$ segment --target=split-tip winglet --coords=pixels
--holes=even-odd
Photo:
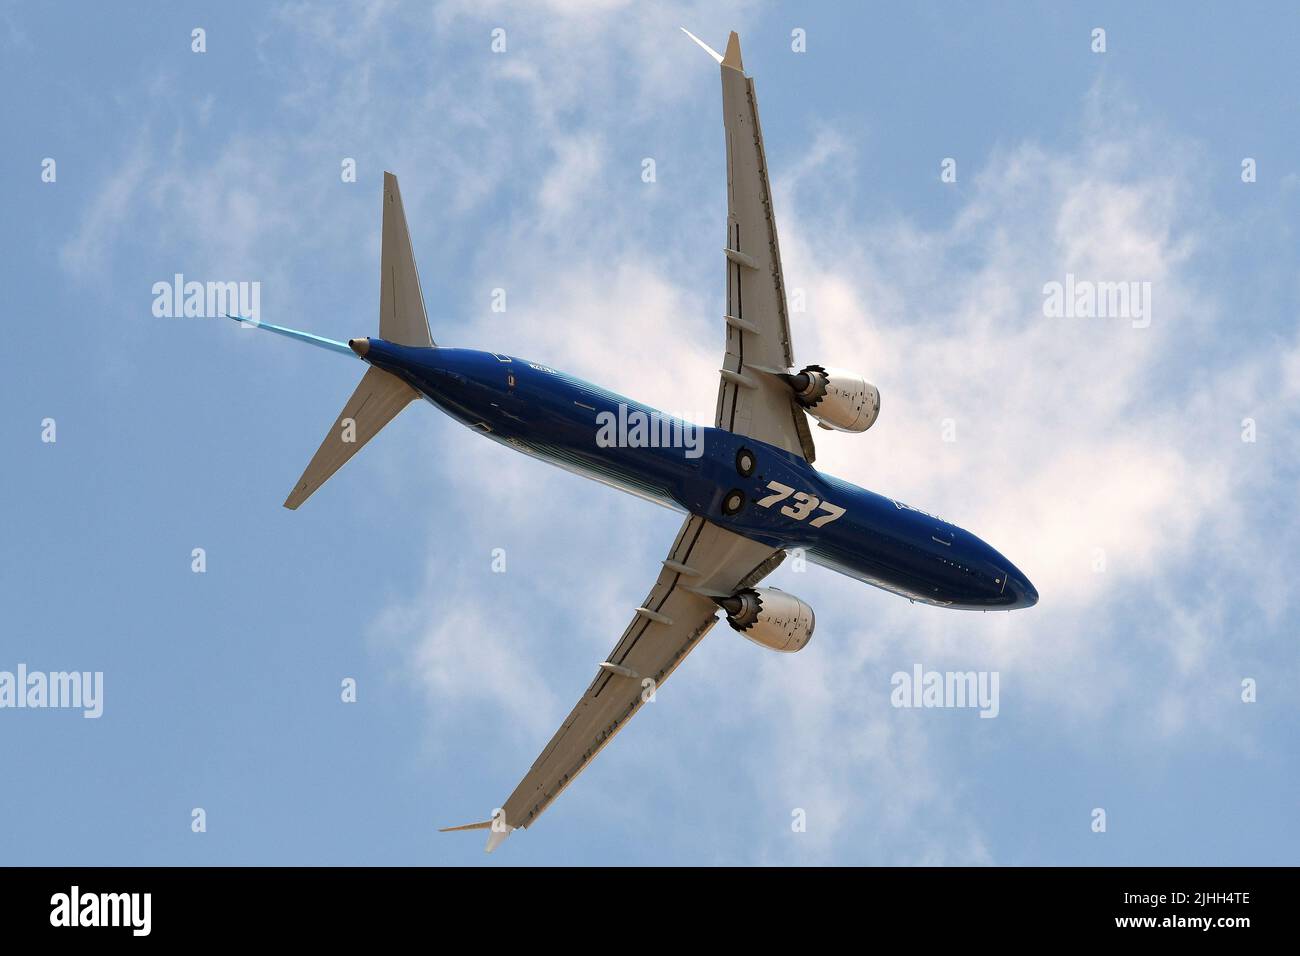
[[[740,49],[738,34],[734,31],[730,33],[725,55],[719,53],[684,27],[680,27],[681,31],[712,56],[717,63],[743,72],[743,66]]]
[[[486,821],[444,828],[440,828],[438,832],[454,832],[485,829],[490,830],[485,849],[485,853],[492,853],[510,834],[514,828],[506,826],[494,826],[495,818]]]
[[[729,66],[739,71],[743,72],[743,65],[741,55],[739,38],[736,32],[732,31],[729,36],[726,52],[721,62],[723,66]]]
[[[708,53],[719,63],[723,63],[723,56],[715,51],[704,42],[684,27],[681,27],[682,32]]]

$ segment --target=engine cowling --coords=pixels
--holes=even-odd
[[[855,433],[866,431],[875,423],[880,411],[880,391],[857,373],[810,364],[794,375],[782,376],[793,390],[800,405],[825,428]]]
[[[717,601],[726,612],[728,624],[746,638],[768,649],[792,654],[807,645],[815,629],[815,616],[810,606],[794,595],[774,588],[753,588],[740,591],[730,597]]]

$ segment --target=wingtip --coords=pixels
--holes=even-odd
[[[490,831],[485,848],[485,853],[492,853],[510,834],[514,828],[505,825],[499,826],[493,825],[498,818],[495,817],[486,821],[443,828],[439,828],[439,832],[444,833],[486,829]]]
[[[490,854],[509,836],[514,828],[505,828],[501,829],[492,829],[489,834],[485,847],[485,853]]]
[[[449,832],[457,832],[490,828],[492,824],[491,820],[461,825],[439,828],[438,832],[446,833]]]
[[[743,64],[741,54],[739,38],[737,32],[732,31],[729,36],[726,52],[720,62],[723,66],[730,67],[739,71],[743,72]]]

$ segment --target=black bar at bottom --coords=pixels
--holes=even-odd
[[[213,941],[278,938],[322,941],[445,938],[449,931],[496,943],[511,939],[546,947],[623,936],[635,947],[703,922],[710,933],[725,932],[733,945],[747,937],[806,931],[821,939],[831,926],[865,941],[890,930],[927,946],[944,939],[1134,937],[1182,942],[1197,938],[1225,942],[1281,934],[1287,929],[1295,868],[793,869],[524,869],[493,867],[464,870],[401,868],[0,868],[0,921],[6,941],[35,936],[89,943],[136,938]]]

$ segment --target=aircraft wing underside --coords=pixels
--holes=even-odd
[[[719,59],[722,84],[728,187],[728,211],[726,255],[726,346],[717,403],[715,426],[753,437],[814,461],[815,451],[807,419],[788,387],[773,375],[795,367],[774,212],[753,81],[744,75],[738,37],[732,32],[725,55]]]
[[[715,623],[718,607],[710,596],[725,596],[759,581],[779,563],[785,552],[748,540],[695,515],[685,520],[654,587],[607,658],[599,666],[594,680],[493,820],[452,829],[489,829],[489,853],[513,829],[531,825],[654,693]]]

